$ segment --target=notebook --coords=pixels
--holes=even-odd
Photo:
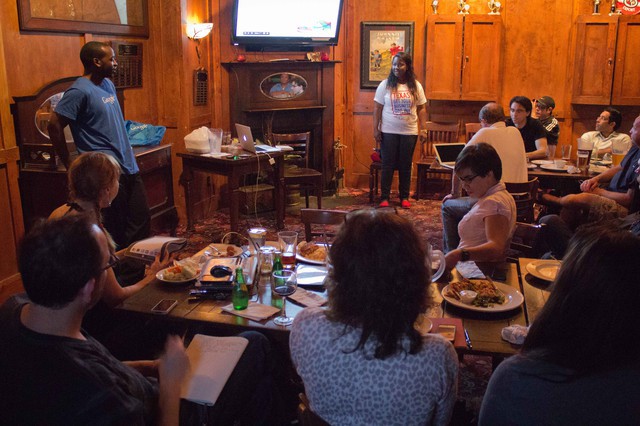
[[[235,124],[238,136],[239,143],[244,150],[254,154],[261,153],[276,152],[280,152],[280,149],[278,147],[274,147],[267,145],[256,145],[254,141],[250,127],[237,123]]]
[[[444,167],[452,169],[454,168],[457,157],[466,145],[465,143],[435,143],[434,148],[438,162]]]

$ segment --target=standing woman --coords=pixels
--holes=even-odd
[[[391,70],[387,79],[381,82],[376,91],[374,99],[374,117],[373,124],[374,139],[381,148],[382,166],[381,189],[381,200],[380,207],[388,207],[391,186],[394,170],[398,169],[400,199],[402,208],[410,208],[409,195],[413,154],[419,132],[419,122],[426,123],[426,98],[422,86],[415,78],[411,56],[404,52],[400,52],[393,56]]]

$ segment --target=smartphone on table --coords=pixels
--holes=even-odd
[[[178,303],[178,301],[174,299],[164,299],[159,302],[152,308],[151,307],[151,312],[158,314],[168,314]]]

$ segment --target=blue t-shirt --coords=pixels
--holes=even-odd
[[[608,187],[608,190],[618,192],[626,193],[630,187],[635,181],[637,177],[636,170],[638,167],[638,162],[640,159],[640,148],[634,143],[621,162],[621,170],[613,176]]]
[[[70,126],[74,141],[79,152],[98,151],[111,155],[116,159],[122,168],[124,174],[134,174],[139,171],[131,145],[128,138],[122,112],[116,94],[115,86],[109,79],[105,79],[97,86],[87,78],[79,77],[64,94],[56,107],[55,112],[71,120]]]

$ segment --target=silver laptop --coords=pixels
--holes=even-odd
[[[453,169],[457,158],[460,153],[466,145],[465,143],[438,143],[434,144],[434,150],[435,150],[437,159],[440,165],[447,168]]]
[[[266,145],[256,145],[254,141],[250,127],[240,124],[235,124],[238,136],[239,143],[244,150],[254,154],[263,153],[276,152],[280,152],[279,148]]]

